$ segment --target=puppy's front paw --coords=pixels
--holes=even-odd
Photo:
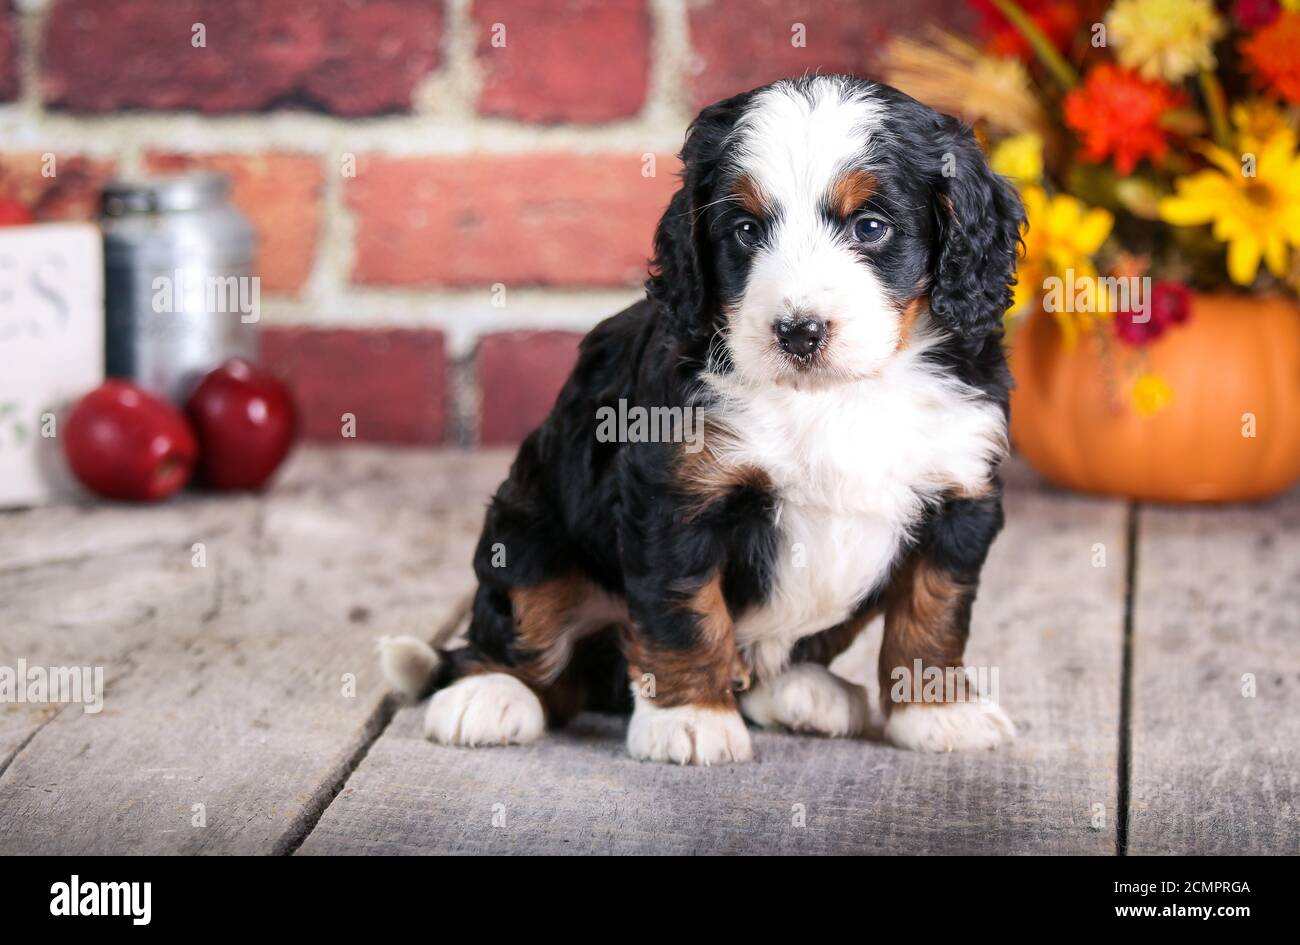
[[[519,679],[504,673],[486,673],[466,677],[438,692],[431,699],[425,716],[424,731],[427,738],[448,745],[473,746],[525,744],[540,738],[545,728],[543,708],[537,696]]]
[[[752,760],[752,748],[749,734],[739,713],[733,709],[684,706],[661,708],[638,696],[628,732],[627,743],[630,754],[636,759],[699,765],[724,764]]]
[[[779,725],[797,732],[805,732],[837,737],[861,735],[866,728],[868,699],[866,690],[841,679],[819,664],[802,663],[791,666],[770,682],[764,682],[742,697],[742,709],[745,715],[757,724],[767,727]]]
[[[885,726],[885,735],[895,745],[912,750],[935,752],[993,748],[1015,737],[1015,726],[998,704],[990,701],[968,701],[951,703],[896,705]]]

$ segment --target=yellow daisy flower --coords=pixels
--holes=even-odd
[[[1216,12],[1211,0],[1117,0],[1105,19],[1109,40],[1116,48],[1116,55],[1122,65],[1137,70],[1143,78],[1177,82],[1203,69],[1213,69],[1217,65],[1212,46],[1226,31],[1225,24]]]
[[[1036,237],[1031,229],[1028,237],[1031,244],[1039,245],[1054,271],[1062,273],[1071,268],[1078,269],[1090,267],[1094,256],[1111,232],[1114,220],[1111,212],[1100,208],[1090,208],[1077,198],[1067,194],[1055,194],[1048,201],[1040,188],[1030,188],[1038,191],[1033,200],[1038,206],[1039,231]]]
[[[1160,218],[1176,226],[1212,225],[1214,238],[1228,244],[1228,275],[1235,284],[1246,286],[1255,281],[1262,258],[1272,274],[1280,278],[1286,274],[1290,246],[1300,246],[1300,156],[1295,155],[1296,142],[1294,133],[1279,132],[1263,143],[1254,159],[1254,177],[1246,173],[1250,168],[1235,155],[1209,145],[1204,150],[1213,167],[1176,180],[1176,194],[1159,201]]]
[[[1046,279],[1056,277],[1075,287],[1098,276],[1093,258],[1109,235],[1114,223],[1113,215],[1107,210],[1089,207],[1075,197],[1065,194],[1048,195],[1041,186],[1024,186],[1021,192],[1026,211],[1027,225],[1011,313],[1018,314],[1044,292]],[[1067,347],[1075,344],[1080,330],[1088,330],[1094,316],[1109,309],[1106,299],[1098,297],[1095,312],[1054,311],[1054,315],[1061,325]]]

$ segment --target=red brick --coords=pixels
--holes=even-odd
[[[365,4],[342,0],[147,0],[54,0],[47,22],[42,59],[42,95],[47,104],[75,111],[97,112],[136,108],[225,113],[283,107],[309,107],[349,116],[408,110],[415,85],[439,64],[443,4],[416,0],[371,0]],[[206,48],[192,47],[192,26],[200,22],[206,27]]]
[[[317,442],[349,443],[342,435],[344,413],[355,415],[356,440],[398,443],[442,443],[446,438],[447,370],[443,335],[435,330],[364,330],[266,327],[260,331],[261,362],[290,386],[302,416],[304,437]]]
[[[479,441],[485,445],[518,443],[545,418],[576,361],[581,334],[558,331],[515,331],[485,336],[479,343],[476,354],[475,368],[480,397],[479,422]]]
[[[357,178],[347,181],[347,201],[357,220],[357,257],[352,279],[360,283],[402,285],[562,284],[576,286],[635,285],[644,280],[655,225],[677,184],[677,159],[660,155],[655,177],[643,177],[640,155],[529,154],[407,158],[372,157],[359,160]]]
[[[173,171],[194,168],[214,170],[229,175],[232,181],[231,199],[252,221],[258,237],[258,254],[255,267],[265,290],[295,292],[302,288],[312,269],[321,225],[321,198],[323,175],[320,159],[308,156],[282,153],[195,155],[153,153],[146,156],[146,164],[155,171]]]
[[[0,101],[11,101],[17,99],[19,92],[19,63],[18,59],[19,49],[17,20],[10,0],[0,0]]]
[[[487,75],[478,103],[480,113],[535,122],[599,122],[636,115],[645,102],[650,68],[650,18],[645,0],[475,0],[472,16],[480,34],[477,55]],[[493,46],[494,24],[504,25],[505,46]]]
[[[693,91],[697,106],[704,105],[780,78],[815,73],[843,73],[878,76],[885,40],[894,32],[911,32],[930,22],[958,31],[968,29],[973,19],[966,5],[946,0],[875,0],[716,0],[690,8],[690,37],[696,59]],[[805,47],[792,46],[793,26],[804,24]]]
[[[16,201],[31,210],[39,221],[73,220],[78,221],[97,219],[102,188],[114,170],[110,161],[54,152],[53,177],[44,176],[43,171],[46,166],[44,153],[0,154],[0,197]]]

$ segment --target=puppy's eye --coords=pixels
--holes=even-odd
[[[736,224],[733,232],[736,240],[742,247],[752,248],[758,243],[762,236],[762,228],[758,221],[747,217]]]
[[[879,219],[871,216],[861,216],[853,224],[853,238],[862,244],[878,244],[888,235],[889,229],[888,225]]]

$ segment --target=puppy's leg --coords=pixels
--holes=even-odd
[[[426,734],[437,741],[461,745],[516,743],[537,739],[547,723],[560,725],[578,708],[573,675],[565,672],[575,644],[584,636],[618,619],[622,605],[595,585],[578,566],[540,472],[539,435],[526,439],[508,478],[495,495],[487,513],[473,563],[478,580],[466,647],[443,655],[433,686],[441,689],[428,704]]]
[[[462,678],[434,695],[426,714],[425,730],[428,737],[447,744],[468,745],[526,743],[540,736],[546,724],[561,725],[580,707],[579,679],[566,671],[575,644],[589,635],[625,618],[625,609],[617,598],[602,591],[587,579],[572,573],[501,593],[482,585],[477,594],[467,650],[459,652]]]
[[[927,526],[917,547],[896,571],[886,592],[885,627],[879,665],[879,679],[884,710],[888,716],[884,734],[896,745],[916,750],[939,751],[994,747],[1015,736],[1014,726],[998,705],[981,697],[969,684],[962,662],[980,570],[988,550],[1002,523],[1000,493],[983,497],[950,499]]]
[[[734,691],[748,686],[748,672],[737,652],[732,621],[722,594],[720,579],[714,574],[686,600],[674,602],[628,631],[626,645],[634,702],[627,740],[629,752],[638,759],[702,765],[749,761],[753,756],[749,734],[738,710]]]
[[[508,595],[481,583],[475,594],[467,645],[445,655],[444,663],[449,669],[438,683],[444,687],[434,693],[426,710],[423,730],[429,739],[448,745],[471,746],[521,744],[536,740],[545,730],[545,715],[540,697],[523,679],[522,667],[513,665],[512,653],[515,636],[514,618]]]

